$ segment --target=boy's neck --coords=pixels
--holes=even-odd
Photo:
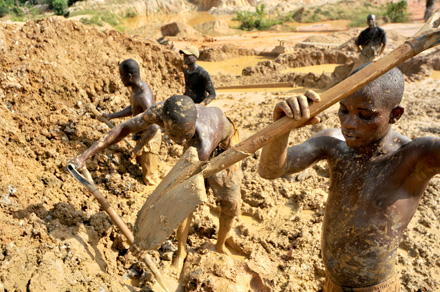
[[[365,155],[369,157],[373,157],[380,156],[394,152],[399,146],[400,148],[399,141],[395,139],[395,132],[390,128],[385,136],[378,140],[364,147],[354,149],[357,154],[361,155]]]
[[[188,65],[188,70],[191,72],[195,71],[198,67],[199,66],[195,63]]]
[[[142,83],[141,80],[136,80],[130,84],[129,87],[133,93],[134,92],[135,92],[142,87]]]

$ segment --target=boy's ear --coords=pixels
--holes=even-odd
[[[404,108],[401,106],[395,106],[397,107],[393,108],[390,114],[390,118],[389,123],[392,124],[396,123],[401,117],[402,116],[404,112]]]

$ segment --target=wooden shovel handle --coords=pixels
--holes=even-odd
[[[379,60],[371,64],[337,84],[320,95],[321,101],[312,105],[310,109],[311,115],[313,117],[343,99],[390,70],[410,58],[425,50],[440,44],[440,30],[431,28],[434,26],[439,27],[440,9],[415,36]],[[249,156],[256,151],[295,128],[300,126],[306,122],[305,120],[295,120],[287,117],[283,117],[277,121],[238,144],[210,161],[203,170],[204,177],[209,177],[218,172]]]
[[[131,246],[134,242],[134,236],[128,227],[118,214],[115,211],[99,190],[91,179],[86,179],[86,177],[91,178],[90,174],[87,169],[84,168],[85,173],[85,177],[79,173],[76,169],[74,164],[69,164],[67,167],[68,170],[72,175],[76,179],[90,191],[97,200],[101,206],[108,215],[121,231]],[[153,274],[158,282],[161,286],[164,291],[169,292],[165,282],[160,272],[148,254],[145,254],[143,259],[147,266]],[[141,253],[137,252],[136,254],[140,257]]]
[[[93,182],[87,179],[79,173],[76,169],[74,164],[69,164],[67,167],[68,171],[83,185],[87,188],[90,193],[95,197],[101,206],[108,215],[121,231],[128,241],[131,246],[134,241],[134,237],[132,233],[128,227],[125,223],[115,211],[96,186]]]

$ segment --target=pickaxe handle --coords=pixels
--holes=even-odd
[[[393,68],[423,51],[440,44],[440,10],[438,10],[416,34],[409,40],[379,60],[369,65],[326,91],[320,95],[321,99],[319,103],[312,104],[310,110],[312,118],[318,114],[384,74]],[[251,155],[259,149],[295,128],[303,125],[306,121],[302,120],[298,121],[287,117],[283,117],[240,143],[211,160],[205,167],[203,171],[203,177],[209,177],[218,172]]]
[[[69,164],[67,167],[68,170],[74,177],[76,179],[90,191],[97,200],[101,206],[108,215],[121,231],[131,246],[134,242],[134,236],[128,227],[118,214],[115,211],[99,190],[91,179],[90,174],[86,168],[83,168],[83,172],[85,177],[79,173],[76,169],[74,164]],[[144,260],[147,266],[151,271],[155,277],[158,282],[166,292],[169,292],[164,280],[160,272],[148,254],[146,254]]]

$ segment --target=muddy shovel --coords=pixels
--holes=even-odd
[[[67,167],[68,170],[74,177],[76,179],[88,189],[98,201],[104,210],[109,216],[112,220],[117,226],[126,238],[130,245],[133,245],[134,241],[134,237],[129,228],[119,216],[111,206],[102,194],[94,183],[88,170],[84,167],[81,174],[77,171],[74,164],[69,164]],[[165,281],[160,272],[148,254],[145,254],[145,258],[143,259],[147,266],[153,274],[157,281],[164,291],[168,292],[170,291],[165,283]],[[137,257],[140,258],[140,253],[137,247],[134,247]]]
[[[283,117],[257,133],[216,157],[206,164],[197,160],[197,154],[186,153],[150,196],[138,214],[135,226],[134,243],[143,249],[156,249],[166,240],[185,218],[194,211],[198,204],[206,199],[202,181],[218,172],[251,155],[259,149],[295,128],[303,125],[306,121],[302,120],[298,121],[287,117]],[[440,44],[440,9],[426,23],[412,38],[379,60],[369,65],[331,88],[320,95],[321,101],[310,107],[311,117],[315,116],[400,64],[425,50]]]

